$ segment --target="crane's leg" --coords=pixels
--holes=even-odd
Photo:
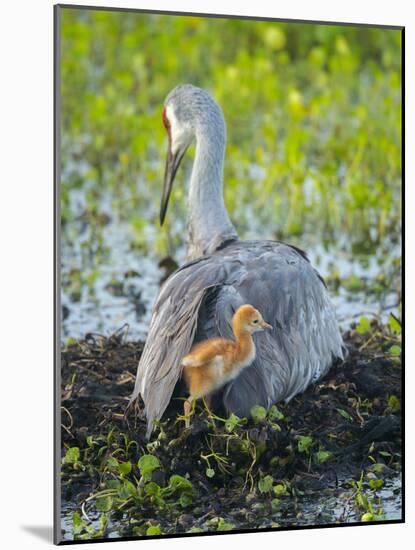
[[[185,423],[185,427],[188,428],[190,427],[190,415],[192,411],[192,405],[194,398],[191,394],[186,401],[184,403],[184,414],[186,417]]]

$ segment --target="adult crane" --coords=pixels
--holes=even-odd
[[[240,240],[226,210],[223,195],[223,175],[226,129],[222,110],[207,91],[189,84],[176,86],[168,95],[164,103],[163,120],[168,136],[168,151],[159,222],[163,224],[175,175],[188,146],[194,141],[196,146],[188,196],[187,263],[175,271],[164,283],[155,302],[147,340],[138,367],[135,386],[130,405],[140,394],[144,402],[148,428],[147,437],[151,435],[155,420],[161,419],[182,373],[181,360],[197,342],[215,337],[232,338],[232,317],[241,304],[252,304],[272,326],[272,330],[255,334],[256,356],[252,363],[223,389],[220,398],[226,410],[241,416],[248,415],[252,406],[258,404],[268,407],[281,400],[289,400],[327,372],[336,358],[343,359],[343,344],[333,308],[323,280],[309,262],[305,253],[296,247],[272,240]]]

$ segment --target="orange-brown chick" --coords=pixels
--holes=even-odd
[[[189,354],[182,358],[183,372],[190,394],[184,405],[184,414],[189,417],[192,401],[207,396],[237,376],[243,368],[251,364],[255,357],[255,345],[252,338],[254,332],[273,328],[262,317],[261,313],[250,304],[246,304],[238,308],[233,317],[232,324],[235,341],[219,338],[204,341],[197,344],[193,347]],[[189,418],[187,418],[185,427],[189,427]]]

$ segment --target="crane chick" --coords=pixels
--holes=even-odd
[[[183,372],[190,394],[184,405],[184,413],[187,417],[186,422],[186,428],[190,425],[189,417],[193,401],[207,396],[227,383],[238,375],[242,369],[250,365],[255,357],[255,345],[252,337],[253,333],[267,329],[272,329],[271,325],[265,322],[260,312],[248,303],[238,308],[232,319],[232,325],[235,341],[219,338],[206,340],[195,345],[188,354],[182,360]]]

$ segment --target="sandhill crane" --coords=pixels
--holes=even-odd
[[[272,326],[272,330],[255,334],[256,355],[252,363],[222,389],[221,401],[227,411],[246,417],[254,404],[268,407],[281,400],[289,400],[327,372],[336,358],[343,359],[343,343],[324,281],[310,264],[305,253],[298,248],[277,241],[265,240],[241,241],[229,217],[223,199],[223,173],[226,131],[222,110],[207,91],[186,83],[175,88],[166,97],[163,113],[163,122],[168,134],[168,152],[160,214],[161,225],[164,220],[174,179],[181,160],[190,144],[195,140],[196,148],[188,195],[187,263],[175,271],[163,284],[155,303],[145,346],[138,366],[135,387],[129,405],[141,394],[144,402],[147,421],[147,438],[151,435],[155,420],[161,419],[182,374],[181,360],[197,342],[215,337],[232,338],[232,317],[242,304],[252,304]]]

